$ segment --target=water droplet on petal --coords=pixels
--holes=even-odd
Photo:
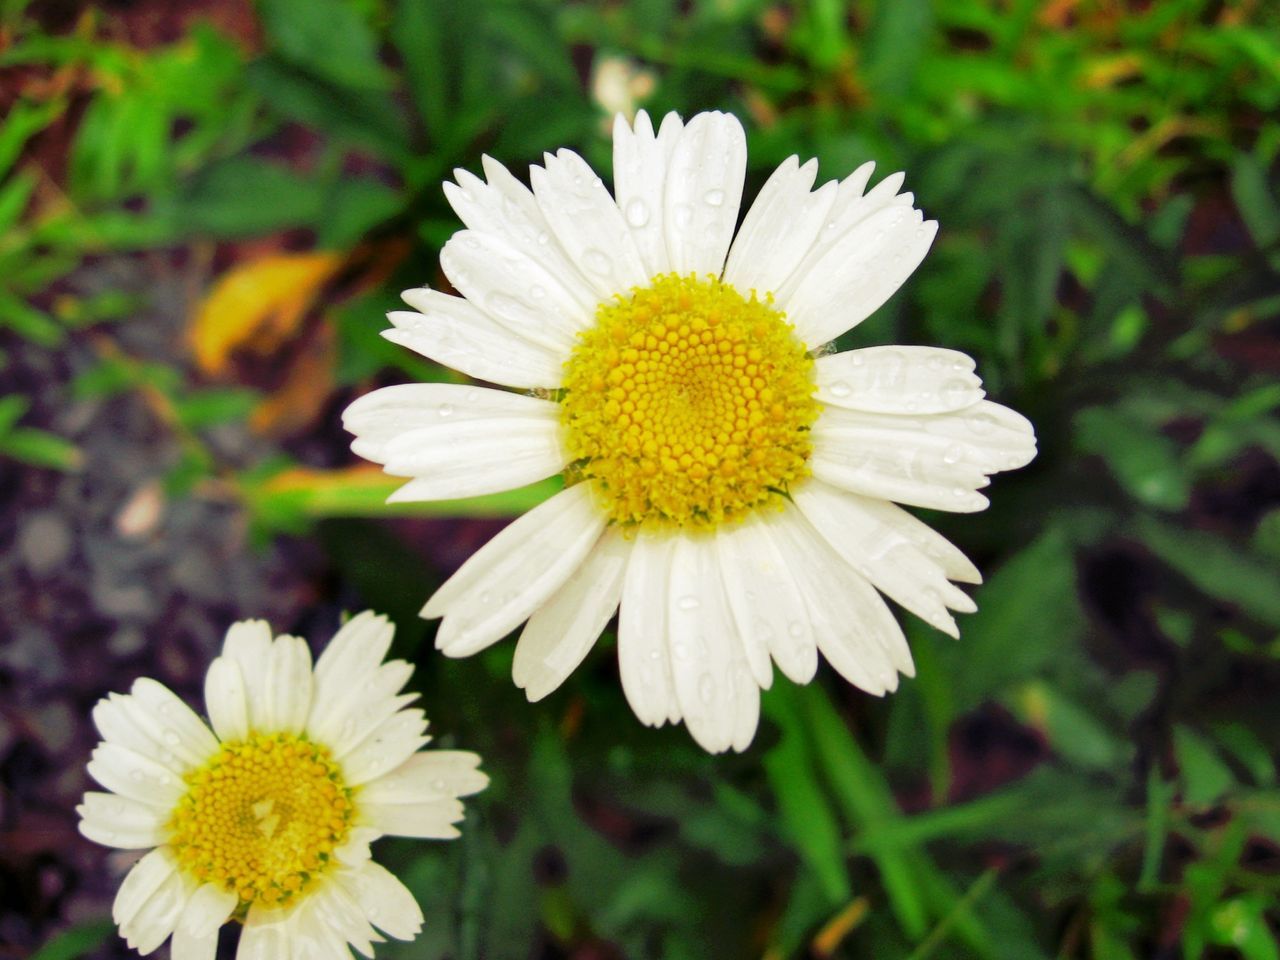
[[[455,409],[453,405],[449,403],[441,403],[437,409],[438,416],[442,418],[447,418],[453,415]]]
[[[546,294],[546,289],[539,285],[532,285],[529,290],[529,295],[531,299],[538,300],[545,298]]]
[[[799,621],[791,621],[788,626],[788,632],[791,637],[798,638],[804,635],[805,631],[804,625]]]
[[[606,275],[610,273],[612,268],[612,261],[607,254],[597,248],[587,249],[583,254],[583,262],[587,269],[599,275]]]
[[[689,651],[687,644],[680,642],[676,642],[673,647],[673,652],[676,658],[680,660],[688,659]]]
[[[844,398],[849,396],[852,392],[851,386],[845,381],[837,381],[830,386],[830,392],[834,397]]]
[[[643,227],[650,221],[650,210],[648,205],[643,199],[635,198],[627,203],[625,211],[626,220],[632,227]]]
[[[700,678],[698,686],[698,692],[700,700],[705,704],[710,704],[715,697],[716,689],[716,685],[714,679],[708,672]]]
[[[943,454],[943,462],[949,465],[957,463],[964,457],[964,450],[959,444],[952,444],[946,448]]]
[[[687,204],[678,204],[673,208],[674,220],[676,227],[683,229],[688,228],[693,219],[693,209]]]
[[[724,191],[719,189],[712,189],[705,193],[703,199],[706,204],[715,207],[719,207],[724,203],[725,197]]]
[[[678,607],[683,610],[692,610],[697,609],[700,605],[700,601],[696,596],[690,595],[685,595],[677,601]]]
[[[166,730],[163,734],[163,738],[165,742],[171,745],[175,745],[179,743],[179,736],[174,730]]]

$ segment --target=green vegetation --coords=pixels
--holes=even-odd
[[[367,604],[397,617],[399,652],[415,658],[428,715],[484,758],[494,785],[470,807],[462,839],[446,846],[390,843],[384,857],[415,891],[429,919],[418,943],[379,947],[380,958],[823,957],[1137,960],[1145,957],[1280,959],[1280,712],[1280,359],[1280,10],[1266,2],[1075,0],[635,0],[626,4],[540,0],[261,0],[240,32],[174,14],[177,40],[143,44],[106,9],[47,25],[36,3],[0,1],[0,350],[59,352],[81,339],[97,359],[68,385],[67,400],[143,391],[183,443],[169,486],[177,497],[215,488],[240,501],[259,538],[311,536]],[[461,663],[435,656],[417,609],[436,583],[391,526],[370,519],[426,510],[380,506],[391,485],[342,462],[333,411],[376,381],[455,378],[377,336],[403,287],[442,283],[435,257],[457,225],[439,183],[488,152],[522,174],[544,151],[571,145],[603,172],[611,165],[606,110],[592,95],[591,77],[611,58],[641,71],[629,93],[652,114],[722,108],[741,116],[750,141],[748,197],[788,154],[819,157],[824,180],[874,158],[881,174],[904,169],[919,206],[942,225],[935,247],[910,282],[847,342],[937,344],[974,354],[990,394],[1036,422],[1042,454],[1028,469],[995,480],[986,514],[928,517],[987,574],[956,643],[904,613],[920,676],[883,702],[857,694],[824,670],[807,689],[776,679],[755,744],[744,756],[706,757],[682,731],[643,729],[623,701],[608,636],[562,690],[533,707],[510,684],[511,643]],[[66,281],[88,260],[172,251],[212,264],[204,302],[236,270],[314,250],[330,255],[308,278],[248,272],[249,294],[202,325],[193,306],[190,354],[165,363],[129,356],[113,336],[137,311],[136,293],[82,293]],[[0,454],[43,468],[93,471],[16,387],[0,395]],[[249,466],[223,458],[208,431],[248,422],[268,449]],[[461,516],[516,514],[547,494],[543,487],[443,510]],[[101,941],[97,923],[54,940],[39,957],[71,957]],[[318,429],[333,440],[322,462],[292,440]]]

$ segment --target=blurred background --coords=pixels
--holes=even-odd
[[[417,943],[378,948],[388,958],[897,958],[949,960],[1279,959],[1280,883],[1280,417],[1280,8],[1268,0],[650,0],[596,3],[543,0],[0,1],[0,958],[128,957],[109,920],[110,900],[130,858],[79,838],[73,813],[96,736],[87,717],[96,699],[149,674],[198,703],[203,672],[231,621],[252,616],[323,642],[346,610],[389,612],[442,745],[479,750],[493,779],[453,843],[382,841],[378,854],[414,889],[428,920]],[[338,413],[377,384],[456,378],[378,337],[401,288],[444,284],[436,254],[458,225],[439,184],[487,152],[522,174],[546,150],[572,145],[608,176],[612,113],[654,113],[722,108],[742,118],[751,144],[747,197],[788,154],[819,157],[823,181],[875,159],[879,176],[904,169],[919,206],[942,224],[933,252],[897,296],[840,344],[930,343],[973,353],[990,394],[1036,422],[1042,453],[1028,469],[996,479],[986,514],[925,516],[971,555],[988,576],[957,643],[903,613],[920,674],[883,702],[854,691],[825,668],[807,689],[777,677],[754,745],[743,756],[706,757],[682,729],[646,730],[632,717],[619,687],[611,633],[559,692],[531,707],[510,683],[511,642],[458,663],[436,656],[417,608],[445,577],[546,487],[465,503],[383,506],[396,482],[350,455]]]

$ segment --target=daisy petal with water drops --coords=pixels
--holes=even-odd
[[[385,618],[366,611],[344,624],[313,668],[309,646],[298,637],[275,636],[261,620],[235,623],[205,679],[207,725],[181,699],[155,680],[139,679],[127,695],[111,694],[96,706],[92,716],[103,738],[89,765],[89,774],[109,792],[88,792],[78,809],[81,834],[108,847],[149,850],[125,875],[112,914],[128,944],[145,956],[170,939],[173,960],[206,960],[216,954],[220,926],[233,919],[244,925],[237,953],[239,960],[291,956],[349,956],[348,944],[368,957],[381,933],[406,941],[417,935],[423,917],[407,888],[370,858],[369,843],[383,835],[452,838],[464,813],[459,798],[482,791],[488,782],[474,753],[424,750],[426,721],[402,690],[413,669],[401,661],[383,662],[393,629]]]
[[[873,315],[918,268],[938,234],[896,172],[873,183],[874,163],[864,163],[843,180],[819,184],[817,161],[787,158],[741,217],[748,145],[740,122],[729,113],[669,114],[656,126],[643,111],[613,124],[614,191],[573,151],[549,152],[525,185],[492,158],[483,158],[484,178],[461,170],[444,191],[465,225],[444,247],[440,264],[461,297],[417,289],[403,295],[417,313],[395,312],[389,337],[465,374],[530,394],[454,385],[384,388],[356,401],[344,415],[357,452],[410,480],[393,498],[426,500],[508,490],[560,472],[567,489],[517,520],[473,556],[424,606],[425,618],[443,617],[436,645],[450,657],[475,654],[525,623],[514,659],[514,680],[533,701],[549,695],[582,662],[616,611],[619,673],[628,704],[647,725],[685,722],[697,742],[711,752],[746,749],[757,726],[760,690],[771,686],[773,666],[797,684],[812,680],[821,657],[852,684],[880,696],[915,670],[901,629],[883,597],[954,637],[960,631],[953,615],[975,609],[955,583],[978,583],[981,575],[961,552],[897,504],[960,512],[982,510],[991,474],[1024,466],[1036,455],[1034,428],[1024,417],[986,398],[972,358],[947,348],[896,345],[832,353],[829,342]]]

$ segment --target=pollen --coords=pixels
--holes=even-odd
[[[236,893],[243,910],[252,905],[285,906],[333,864],[333,851],[346,840],[354,814],[352,796],[327,748],[298,735],[279,733],[253,735],[244,740],[224,743],[219,753],[186,776],[187,789],[169,821],[170,845],[181,867],[194,879]]]
[[[595,324],[581,333],[565,368],[561,422],[572,461],[569,480],[595,480],[613,521],[630,526],[712,528],[775,502],[808,473],[812,426],[819,413],[812,358],[771,299],[746,298],[733,287],[711,276],[665,274],[598,307]]]

